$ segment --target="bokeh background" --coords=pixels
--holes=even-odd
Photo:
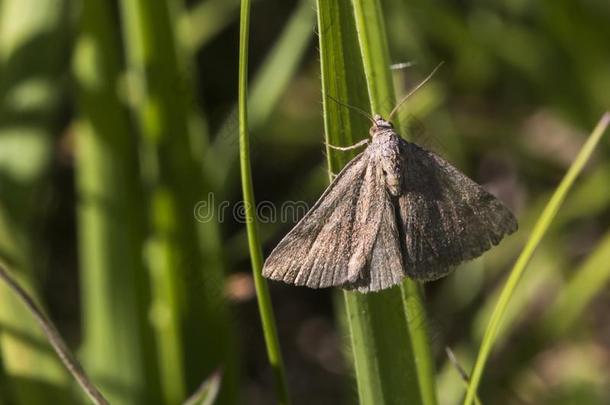
[[[96,383],[117,404],[176,404],[183,400],[215,372],[223,370],[218,403],[273,403],[273,379],[266,357],[250,269],[244,224],[227,214],[223,221],[197,222],[193,209],[212,192],[216,203],[227,200],[232,208],[241,200],[236,119],[238,19],[238,0],[154,1],[0,0],[0,258],[47,310]],[[421,145],[436,151],[502,199],[518,216],[521,230],[481,259],[465,265],[445,279],[425,285],[428,321],[438,372],[440,403],[453,404],[461,400],[465,386],[444,352],[450,346],[465,369],[470,369],[488,318],[507,273],[543,207],[595,123],[610,106],[610,3],[602,0],[476,1],[383,0],[392,61],[412,66],[394,71],[397,94],[406,94],[441,61],[446,62],[434,78],[401,108],[402,133]],[[610,143],[606,137],[576,184],[526,272],[511,305],[502,336],[486,370],[479,394],[484,404],[610,404]],[[257,200],[280,204],[286,200],[314,202],[329,181],[325,163],[315,3],[311,1],[256,0],[253,4],[250,49],[250,111],[254,184]],[[347,336],[341,322],[340,299],[332,290],[316,291],[270,283],[293,403],[355,403],[357,398],[343,344]],[[28,313],[4,286],[0,286],[0,404],[83,403],[83,399]],[[264,223],[260,225],[266,254],[293,224]]]

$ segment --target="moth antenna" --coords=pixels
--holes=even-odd
[[[363,110],[355,106],[350,105],[342,102],[338,100],[332,96],[327,94],[326,96],[340,105],[353,110],[357,112],[367,118],[374,126],[375,122],[370,114]]]
[[[391,121],[392,116],[396,113],[401,105],[411,96],[430,80],[434,75],[438,69],[442,66],[444,62],[440,62],[426,78],[421,82],[405,96],[404,96],[391,112],[388,118],[388,121]]]

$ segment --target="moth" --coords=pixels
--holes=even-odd
[[[364,293],[386,289],[400,283],[407,276],[419,281],[435,280],[446,275],[460,263],[478,257],[517,229],[517,221],[511,212],[496,198],[441,157],[405,140],[396,133],[391,122],[375,114],[367,148],[345,166],[311,209],[272,251],[263,266],[263,276],[270,279],[316,288],[335,286]]]
[[[449,274],[458,264],[478,257],[501,241],[503,237],[516,231],[518,226],[515,217],[500,201],[441,157],[403,139],[395,130],[391,122],[376,114],[371,120],[370,138],[351,147],[335,149],[347,150],[367,144],[366,149],[350,161],[336,177],[311,209],[279,243],[265,261],[262,272],[264,277],[310,288],[339,287],[364,293],[382,290],[397,285],[406,277],[421,281],[435,280]],[[390,114],[390,119],[402,103],[433,75],[435,71],[403,99]]]

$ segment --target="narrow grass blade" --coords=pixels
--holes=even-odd
[[[569,190],[587,162],[610,122],[610,114],[606,112],[583,146],[539,218],[527,243],[513,267],[491,316],[471,375],[471,380],[463,405],[469,405],[473,403],[482,375],[485,364],[495,341],[506,309],[520,279],[536,249],[556,215]]]
[[[49,342],[65,366],[84,391],[94,404],[99,405],[107,405],[108,401],[104,397],[100,391],[96,388],[78,362],[69,349],[61,336],[53,324],[30,296],[16,281],[8,272],[1,263],[0,265],[0,277],[10,288],[13,292],[22,302],[43,330]]]
[[[267,283],[262,276],[263,255],[259,239],[258,226],[255,211],[255,202],[251,171],[248,122],[248,99],[247,95],[248,49],[250,13],[250,0],[242,0],[240,16],[239,72],[238,93],[239,135],[239,143],[242,189],[245,212],[245,216],[251,262],[262,325],[269,360],[274,373],[276,388],[276,399],[279,404],[290,404],[288,390],[277,330]]]
[[[448,347],[446,347],[446,353],[449,361],[457,371],[463,383],[465,388],[467,389],[470,380],[468,374],[460,364],[452,350]],[[475,400],[475,405],[481,405],[480,399],[476,395]]]
[[[216,402],[222,381],[222,370],[216,370],[203,382],[194,394],[183,403],[183,405],[212,405]]]

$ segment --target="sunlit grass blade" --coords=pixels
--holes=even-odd
[[[45,340],[42,332],[39,327],[22,304],[4,284],[0,284],[0,304],[3,308],[0,312],[0,343],[2,347],[2,398],[7,400],[9,404],[42,405],[50,402],[71,403],[73,398],[70,392],[70,379],[68,374],[63,368],[59,360]],[[27,289],[30,294],[34,294],[31,278],[26,276],[20,267],[20,274],[15,275],[19,282]]]
[[[180,249],[175,239],[176,205],[175,196],[167,187],[164,180],[168,175],[166,167],[162,167],[157,154],[161,136],[168,136],[169,130],[167,116],[168,112],[160,99],[158,77],[149,77],[149,65],[163,63],[165,58],[156,59],[155,50],[160,44],[153,45],[154,36],[150,31],[154,25],[155,10],[164,7],[164,2],[146,5],[139,1],[121,2],[121,16],[125,39],[130,97],[133,105],[144,105],[133,112],[141,134],[142,176],[148,204],[148,220],[151,224],[152,231],[146,242],[145,261],[149,273],[152,305],[152,321],[155,337],[160,375],[160,385],[163,398],[166,402],[177,403],[183,400],[187,394],[184,372],[184,351],[180,324],[181,316],[177,298],[185,293],[178,289],[177,253]],[[154,28],[158,30],[167,29],[167,25]],[[156,66],[158,75],[160,69]]]
[[[100,383],[110,402],[149,403],[159,396],[156,365],[147,310],[148,300],[148,280],[145,275],[141,252],[144,235],[145,217],[139,214],[142,203],[137,162],[137,148],[131,137],[131,127],[127,111],[115,89],[121,74],[121,44],[112,22],[113,9],[107,1],[91,0],[83,3],[80,23],[81,35],[77,43],[73,66],[83,122],[77,126],[79,137],[77,159],[77,175],[80,278],[83,304],[82,319],[84,333],[83,354],[85,366]]]
[[[372,111],[388,118],[389,113],[396,104],[396,99],[393,88],[385,26],[379,0],[368,1],[352,0],[356,25],[369,97]]]
[[[244,202],[245,218],[252,269],[261,320],[269,361],[273,370],[275,380],[277,404],[290,404],[284,367],[271,300],[266,280],[262,276],[263,256],[259,238],[258,225],[256,216],[254,191],[252,182],[248,119],[248,51],[250,8],[250,0],[242,0],[240,16],[239,71],[238,94],[239,139],[240,164],[243,200]]]
[[[560,208],[568,192],[590,157],[610,122],[610,113],[606,113],[586,141],[540,216],[527,243],[521,253],[511,271],[489,321],[471,376],[471,380],[464,401],[464,405],[470,405],[473,401],[482,376],[484,367],[493,345],[509,302],[530,260]]]
[[[252,100],[248,107],[252,126],[258,128],[264,123],[264,119],[270,116],[272,111],[296,70],[305,52],[313,37],[312,27],[315,20],[315,13],[313,0],[300,0],[283,31],[266,59],[266,63],[263,68],[253,81],[249,96]]]
[[[200,141],[191,131],[192,88],[189,73],[186,69],[191,64],[184,59],[189,52],[180,47],[176,37],[175,17],[179,4],[171,0],[150,2],[142,0],[120,2],[126,49],[130,101],[139,133],[142,180],[148,203],[150,233],[145,251],[145,257],[150,276],[152,297],[151,318],[155,332],[162,390],[166,403],[179,403],[200,383],[201,375],[207,375],[220,366],[226,371],[219,401],[234,402],[237,373],[234,340],[231,322],[224,299],[223,268],[216,222],[198,223],[193,216],[194,206],[211,190],[202,170],[203,154]]]
[[[181,43],[191,51],[195,52],[209,41],[231,22],[237,15],[237,11],[239,7],[239,0],[203,0],[194,5],[190,10],[183,12],[178,21],[178,33]]]
[[[70,350],[52,322],[47,317],[33,299],[16,281],[0,263],[0,279],[8,285],[18,299],[20,299],[31,315],[38,323],[44,332],[46,337],[65,366],[79,384],[84,392],[95,405],[108,405],[107,401],[101,392],[95,387]]]
[[[62,77],[68,66],[69,41],[66,36],[71,31],[67,16],[70,2],[62,0],[2,0],[0,7],[0,252],[9,262],[19,283],[35,297],[45,298],[44,291],[38,289],[46,284],[49,274],[47,263],[50,249],[38,232],[40,223],[44,221],[51,184],[50,173],[56,151],[55,136],[60,130],[61,112],[65,102],[65,92],[58,77]],[[73,399],[70,393],[70,378],[49,346],[36,323],[9,290],[0,286],[0,354],[3,371],[3,378],[0,397],[9,403],[34,405],[53,403],[68,403]]]
[[[428,330],[426,310],[424,306],[420,286],[417,282],[406,278],[401,287],[402,299],[412,346],[413,358],[417,372],[417,378],[418,386],[422,400],[422,404],[427,405],[432,405],[437,403],[436,384],[436,373],[432,354],[429,331]]]
[[[220,369],[213,372],[200,386],[194,394],[183,403],[183,405],[212,405],[216,402],[222,381],[222,372]]]
[[[458,373],[463,383],[465,388],[467,389],[470,380],[468,374],[460,364],[452,350],[448,347],[446,347],[446,353],[449,360],[453,367]],[[475,395],[475,405],[481,405],[480,399]]]

